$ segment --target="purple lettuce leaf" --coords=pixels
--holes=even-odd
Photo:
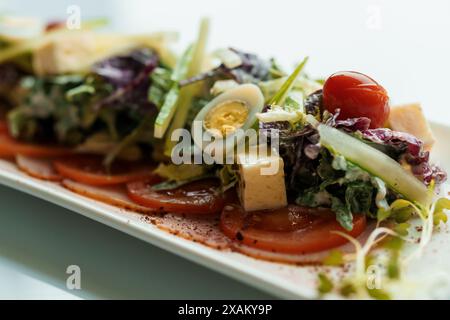
[[[229,68],[223,64],[214,69],[187,79],[180,81],[180,86],[184,86],[207,79],[213,79],[217,80],[222,79],[232,79],[239,83],[255,83],[259,81],[268,80],[270,73],[270,62],[260,58],[255,54],[243,52],[236,49],[230,48],[230,50],[237,54],[241,60],[241,64],[233,68]]]
[[[399,132],[386,128],[369,129],[370,123],[370,119],[364,117],[341,120],[337,120],[340,111],[338,111],[326,120],[326,124],[350,133],[359,132],[362,139],[367,142],[370,142],[372,146],[387,154],[399,162],[403,162],[411,166],[412,173],[423,182],[427,187],[433,179],[437,185],[445,182],[447,175],[442,169],[429,163],[430,153],[424,150],[422,141],[410,134],[403,132]]]
[[[102,77],[103,79],[117,87],[122,87],[128,85],[133,80],[147,67],[153,68],[157,66],[158,62],[158,58],[155,53],[148,49],[138,49],[140,50],[135,50],[126,55],[114,56],[106,59],[95,64],[92,68],[92,72]]]
[[[363,117],[355,118],[351,118],[343,120],[338,120],[339,115],[340,113],[340,109],[337,109],[335,113],[333,114],[328,113],[328,117],[323,121],[328,125],[332,127],[346,131],[348,133],[352,133],[358,131],[365,131],[369,129],[371,120],[369,118]]]
[[[361,132],[364,139],[378,144],[385,144],[395,149],[399,152],[400,156],[396,161],[404,162],[411,166],[412,173],[418,178],[424,182],[427,187],[433,179],[438,186],[446,181],[447,175],[442,169],[437,166],[430,164],[429,160],[430,156],[430,152],[423,150],[423,142],[412,135],[407,133],[394,131],[387,128],[379,128],[377,129],[369,129]]]
[[[270,138],[271,131],[274,130],[278,133],[279,151],[280,156],[283,157],[287,191],[291,193],[299,191],[298,190],[316,185],[319,181],[316,172],[320,150],[318,131],[309,125],[302,128],[293,128],[289,122],[280,121],[278,122],[264,123],[260,122],[260,133],[265,134]]]
[[[16,99],[15,94],[14,88],[19,84],[22,79],[26,74],[21,70],[13,63],[5,63],[0,65],[0,103],[6,106],[13,106]]]
[[[15,64],[9,63],[3,63],[5,64],[0,64],[0,86],[3,87],[11,87],[16,85],[24,75],[24,71],[23,73]]]
[[[270,67],[270,62],[260,58],[255,54],[242,52],[232,48],[229,49],[234,52],[241,58],[242,64],[238,67],[231,70],[230,69],[230,73],[236,81],[240,83],[247,82],[253,82],[254,79],[259,80],[267,80],[269,75]]]
[[[372,146],[387,154],[399,162],[403,162],[411,166],[412,173],[423,182],[427,187],[433,179],[437,185],[441,184],[446,181],[447,175],[442,169],[429,163],[430,153],[424,150],[422,141],[414,136],[404,132],[399,132],[386,128],[369,129],[370,123],[370,119],[364,117],[356,118],[351,118],[343,120],[338,120],[339,110],[333,114],[330,114],[325,121],[326,124],[344,131],[348,133],[358,133],[355,135],[362,138],[366,143],[370,142]]]
[[[321,115],[321,110],[323,110],[323,93],[322,89],[321,89],[314,92],[307,97],[305,101],[305,110],[307,114],[310,114],[316,117],[320,117]]]
[[[119,108],[129,106],[142,110],[155,109],[147,99],[147,95],[151,82],[149,76],[159,63],[159,58],[156,53],[148,49],[139,49],[131,52],[127,55],[115,56],[102,61],[93,66],[92,72],[104,80],[108,84],[114,88],[111,93],[97,102],[93,108],[98,109],[107,106],[117,107]]]

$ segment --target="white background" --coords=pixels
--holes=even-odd
[[[67,6],[73,4],[80,6],[83,18],[106,16],[111,18],[111,29],[127,32],[139,32],[165,30],[171,30],[180,32],[179,49],[195,38],[200,17],[207,16],[211,18],[212,28],[209,49],[230,46],[258,53],[265,57],[274,56],[288,68],[308,54],[311,58],[306,70],[314,77],[325,77],[338,70],[356,70],[370,75],[387,89],[393,104],[420,101],[428,117],[435,121],[450,123],[449,101],[450,87],[450,1],[442,0],[413,1],[399,0],[345,0],[341,1],[247,0],[164,0],[156,1],[132,0],[98,1],[49,1],[12,0],[0,2],[0,13],[4,13],[51,18],[65,18]],[[167,290],[159,296],[170,297],[172,292],[174,297],[208,297],[208,290],[215,289],[214,297],[263,297],[260,293],[164,253],[108,230],[82,218],[71,216],[74,230],[88,226],[125,251],[152,252],[150,256],[137,255],[128,261],[130,270],[122,277],[142,277],[130,273],[142,271],[142,266],[153,259],[182,264],[188,276],[180,278],[179,286],[192,286],[192,289],[176,293],[178,287],[172,284],[168,274],[146,280],[162,288],[167,281]],[[14,253],[0,256],[0,297],[73,297],[73,293],[67,293],[64,288],[64,272],[56,277],[58,271],[46,272],[52,265],[36,267],[42,257],[38,255],[20,264],[14,254],[18,247],[0,248]],[[97,247],[90,248],[88,243],[75,244],[76,232],[72,232],[75,250],[93,250],[78,257],[94,270],[97,265],[103,266],[96,256]],[[91,280],[91,287],[104,285],[105,290],[75,295],[83,297],[127,297],[116,293],[119,287]],[[151,286],[144,286],[138,281],[130,281],[136,286],[123,291],[134,297],[158,297],[158,293],[150,290]],[[213,282],[217,281],[214,286],[197,286],[188,280],[200,278],[202,274]],[[1,213],[1,219],[9,219],[14,226],[20,226],[27,217],[23,212],[19,218]],[[2,199],[7,192],[10,196],[26,199],[30,206],[37,200],[0,188]],[[45,230],[69,228],[68,224],[51,222],[51,226],[41,222]],[[63,264],[65,254],[55,251],[52,256],[54,264]],[[48,246],[56,251],[65,249],[53,244],[54,238],[38,244]],[[105,280],[117,277],[113,269]],[[50,211],[64,210],[48,205]],[[41,220],[51,219],[46,212]],[[34,230],[33,237],[39,236],[39,230]],[[114,262],[114,252],[107,258]],[[32,246],[32,241],[21,239]],[[13,210],[27,210],[23,207]],[[159,267],[164,271],[164,263]],[[36,216],[43,213],[35,212]]]

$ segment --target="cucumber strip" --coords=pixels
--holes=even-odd
[[[203,84],[200,82],[181,88],[180,91],[180,95],[178,101],[174,118],[167,133],[164,150],[164,154],[170,157],[173,148],[177,142],[171,141],[171,132],[176,129],[184,127],[193,99],[202,89]],[[197,75],[201,72],[206,52],[206,47],[209,30],[209,20],[204,18],[201,22],[198,38],[194,48],[193,58],[192,59],[187,76],[189,77]]]
[[[268,104],[271,105],[277,105],[281,106],[281,105],[284,101],[287,95],[291,90],[295,83],[298,77],[303,69],[309,58],[305,57],[303,61],[298,65],[294,71],[287,79],[280,89],[269,102]]]
[[[318,128],[321,144],[335,154],[340,154],[348,160],[375,176],[381,179],[394,190],[402,195],[407,199],[417,204],[428,207],[432,203],[432,198],[425,185],[413,175],[407,171],[397,162],[377,149],[373,148],[353,137],[334,128],[321,124]]]
[[[171,79],[174,83],[167,94],[164,103],[159,112],[155,121],[154,132],[154,138],[162,138],[164,135],[175,113],[176,108],[178,99],[180,94],[179,81],[185,78],[189,70],[189,66],[192,60],[193,56],[193,47],[191,44],[185,52],[181,58],[177,63],[174,69],[172,74]]]

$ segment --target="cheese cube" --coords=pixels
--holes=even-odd
[[[237,159],[239,167],[240,182],[239,183],[239,195],[242,206],[247,211],[282,208],[287,205],[287,200],[284,173],[284,163],[282,158],[277,155],[259,156],[254,152],[237,154]]]
[[[433,134],[427,120],[424,115],[421,106],[417,103],[413,104],[407,104],[398,106],[391,108],[391,109],[388,121],[390,128],[396,131],[405,132],[413,135],[418,138],[424,142],[424,148],[430,151],[435,141]]]
[[[79,71],[80,66],[85,67],[91,62],[92,58],[96,51],[97,47],[96,42],[93,35],[89,33],[77,33],[72,35],[56,38],[36,50],[33,55],[33,68],[36,74],[41,75],[52,75]]]

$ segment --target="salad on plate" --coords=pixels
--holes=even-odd
[[[389,298],[389,290],[366,287],[369,265],[384,267],[383,276],[393,287],[402,280],[401,271],[409,261],[419,257],[436,230],[446,223],[450,200],[438,193],[447,176],[444,170],[429,161],[435,139],[419,104],[391,106],[387,90],[371,77],[357,71],[338,71],[324,79],[314,79],[303,71],[309,57],[304,58],[292,72],[281,68],[277,62],[234,47],[207,52],[208,20],[203,20],[197,40],[177,56],[171,49],[172,34],[168,33],[133,35],[108,34],[98,31],[96,22],[84,22],[82,30],[68,30],[62,23],[50,23],[38,37],[16,38],[4,35],[0,39],[0,157],[15,162],[21,170],[33,177],[54,182],[87,197],[142,214],[142,219],[164,230],[221,250],[232,250],[258,259],[301,265],[347,266],[348,274],[336,280],[324,273],[319,273],[318,288],[323,295],[335,290],[344,296]]]

